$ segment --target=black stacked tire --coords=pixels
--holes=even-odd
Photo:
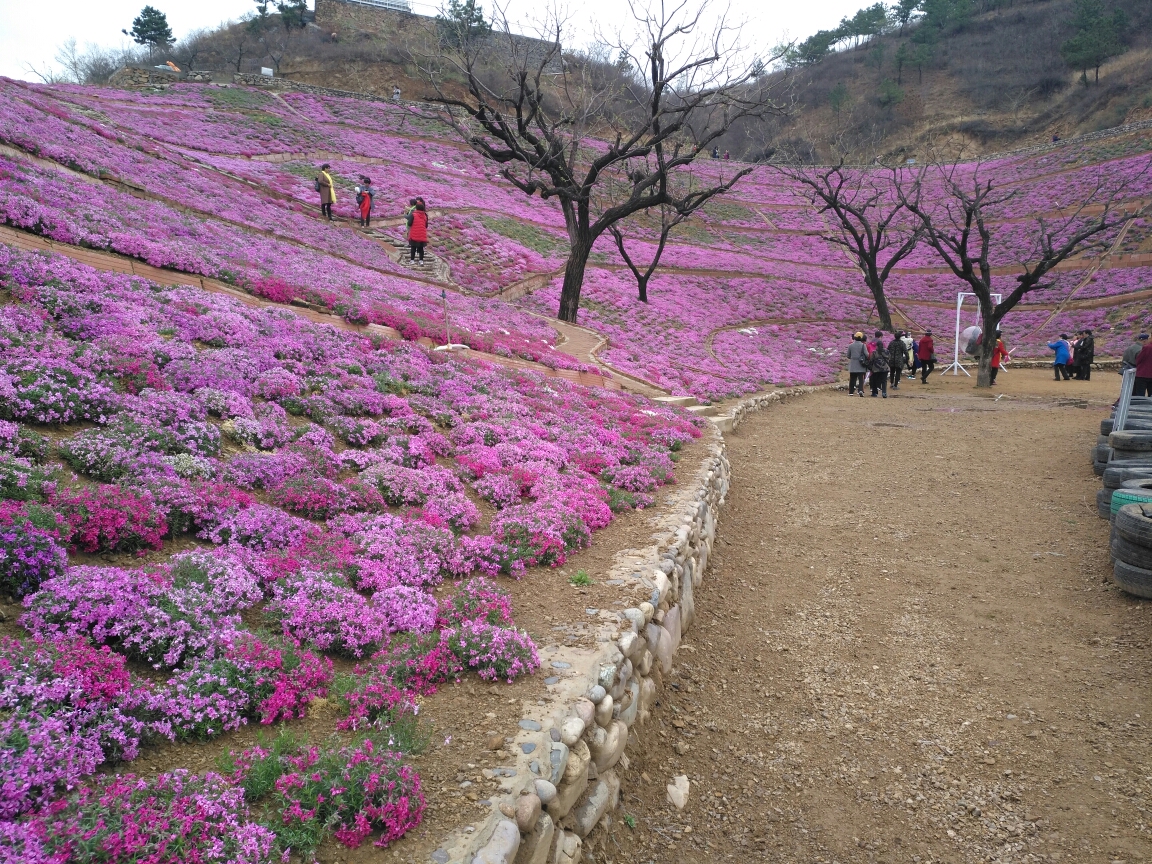
[[[1125,431],[1152,431],[1152,413],[1145,409],[1140,409],[1129,412],[1125,425]],[[1113,419],[1101,420],[1100,429],[1101,434],[1106,435],[1110,434],[1113,430],[1114,423]]]
[[[1125,504],[1116,511],[1113,521],[1113,534],[1110,550],[1114,558],[1114,582],[1121,589],[1136,596],[1152,599],[1152,502]]]
[[[1152,431],[1132,430],[1125,429],[1124,431],[1109,433],[1108,442],[1115,454],[1114,458],[1119,459],[1140,458],[1145,454],[1152,454]]]
[[[1152,479],[1152,464],[1145,468],[1131,468],[1109,465],[1103,475],[1103,484],[1105,489],[1116,489],[1121,487],[1125,481],[1136,479]]]
[[[1098,490],[1096,500],[1098,512],[1099,516],[1104,519],[1110,519],[1111,515],[1111,503],[1113,492],[1116,490],[1106,488]]]
[[[1114,533],[1110,545],[1110,552],[1114,561],[1120,561],[1130,566],[1134,566],[1143,569],[1152,569],[1152,549],[1133,544]]]

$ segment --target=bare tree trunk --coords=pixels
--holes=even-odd
[[[558,319],[570,323],[576,324],[585,269],[592,249],[592,239],[582,236],[570,245],[570,254],[565,267],[564,280],[559,302]]]
[[[646,303],[648,302],[647,289],[648,276],[644,276],[638,279],[638,296],[640,301]]]
[[[977,298],[981,309],[981,325],[982,331],[980,343],[979,361],[976,388],[987,388],[991,386],[991,364],[998,342],[996,335],[999,327],[999,320],[995,314],[995,310],[990,293],[986,297],[979,294]]]
[[[894,333],[894,327],[892,321],[890,312],[883,287],[879,282],[878,277],[870,275],[868,281],[870,290],[872,291],[876,305],[876,309],[880,324],[881,329]]]
[[[982,339],[976,385],[977,388],[985,388],[991,386],[991,364],[997,341],[999,341],[992,337],[990,344],[988,339]]]

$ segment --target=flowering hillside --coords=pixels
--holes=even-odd
[[[648,506],[703,421],[638,397],[427,351],[414,340],[458,341],[497,357],[586,370],[551,327],[568,240],[556,205],[518,193],[441,126],[409,107],[360,100],[186,85],[157,94],[0,81],[0,213],[9,229],[217,280],[271,301],[258,309],[228,296],[98,271],[65,257],[0,249],[0,594],[24,607],[0,641],[0,861],[66,861],[80,839],[111,854],[135,855],[157,836],[181,836],[183,847],[156,852],[154,860],[263,861],[330,842],[387,844],[420,822],[425,804],[420,779],[406,759],[419,696],[465,674],[510,681],[540,664],[498,580],[561,564],[622,510]],[[716,399],[783,384],[830,382],[841,371],[845,334],[865,326],[874,304],[855,268],[793,183],[765,166],[674,232],[644,304],[614,244],[600,240],[586,278],[580,322],[605,338],[599,361],[671,392]],[[1151,326],[1152,230],[1143,220],[1061,271],[1004,322],[1017,357],[1038,354],[1050,333],[1093,326],[1101,353],[1117,353],[1134,329]],[[1127,137],[966,167],[1019,192],[995,219],[997,279],[1008,288],[1036,213],[1056,214],[1103,181],[1129,180],[1132,199],[1150,194],[1147,141]],[[306,745],[290,731],[229,757],[216,774],[174,770],[148,780],[126,773],[146,745],[209,740],[244,724],[298,721],[318,697],[334,700],[346,737]],[[896,269],[888,288],[901,321],[950,333],[957,281],[922,247]],[[418,194],[428,201],[436,269],[411,269],[397,253],[404,204]],[[398,329],[405,342],[371,337],[301,318],[284,303]],[[366,174],[377,189],[373,230],[354,226],[353,187]],[[326,161],[336,182],[338,221],[321,220],[313,179]],[[656,226],[641,219],[626,228],[628,248],[641,262],[655,249]],[[698,171],[722,175],[729,166],[707,160]],[[445,580],[458,584],[447,600],[434,592]]]
[[[253,309],[230,298],[98,272],[65,258],[22,253],[0,245],[0,484],[0,592],[23,602],[22,637],[0,639],[0,852],[28,862],[57,855],[99,816],[110,833],[143,829],[147,819],[180,824],[208,799],[222,823],[198,827],[206,850],[219,835],[245,847],[246,860],[268,860],[274,849],[310,849],[329,836],[354,847],[372,835],[385,844],[419,822],[424,803],[419,778],[405,763],[393,727],[415,711],[415,697],[465,673],[508,681],[539,666],[532,640],[514,625],[508,597],[491,579],[560,564],[621,509],[650,504],[652,490],[671,479],[674,449],[698,434],[699,420],[633,396],[441,357],[402,343],[370,341],[279,309]],[[132,761],[149,741],[201,741],[248,722],[268,724],[303,716],[311,699],[337,692],[345,705],[343,727],[369,735],[360,744],[281,753],[278,771],[320,777],[327,786],[356,786],[358,793],[314,810],[324,791],[284,785],[256,799],[284,818],[261,824],[248,809],[252,771],[269,753],[241,753],[232,777],[167,774],[150,784],[127,775],[69,793],[102,765]],[[126,809],[118,797],[140,794],[164,800],[161,814]],[[334,680],[332,656],[363,661],[358,674]],[[431,591],[444,580],[464,580],[462,592],[440,603]]]
[[[7,224],[61,241],[113,251],[160,266],[217,278],[267,297],[308,302],[358,321],[391,325],[407,336],[445,340],[442,288],[449,288],[452,331],[473,348],[569,368],[587,368],[556,348],[557,334],[542,318],[555,312],[568,239],[556,204],[520,194],[441,125],[412,107],[353,99],[185,84],[154,93],[2,81],[0,209]],[[666,389],[710,399],[751,392],[769,384],[826,382],[836,375],[844,334],[865,325],[873,302],[845,251],[825,239],[832,226],[809,204],[794,182],[765,166],[674,232],[651,286],[651,304],[640,304],[612,238],[600,238],[584,289],[581,322],[609,339],[599,356],[605,364]],[[1148,196],[1148,138],[1130,135],[958,167],[961,177],[976,172],[1017,193],[993,218],[997,229],[992,263],[1005,290],[1035,238],[1034,215],[1056,215],[1104,182],[1128,181],[1130,200]],[[1150,262],[1103,259],[1096,251],[1070,263],[1003,323],[1015,357],[1042,356],[1050,330],[1093,326],[1103,353],[1119,351],[1133,328],[1147,324],[1144,306],[1126,296],[1150,288]],[[957,280],[923,244],[895,270],[888,287],[901,322],[951,333]],[[405,267],[394,248],[404,234],[396,218],[414,195],[424,196],[433,212],[431,250],[446,266],[450,281]],[[320,163],[329,161],[338,192],[336,212],[347,219],[353,214],[352,188],[364,174],[375,180],[377,226],[372,233],[320,220],[313,182]],[[633,256],[643,262],[654,250],[655,232],[641,220],[625,229]],[[1137,223],[1116,245],[1116,253],[1152,253],[1147,224]],[[550,285],[510,304],[499,293],[533,276]],[[728,164],[705,159],[696,170],[702,175],[724,174]],[[1109,304],[1077,308],[1093,298]]]

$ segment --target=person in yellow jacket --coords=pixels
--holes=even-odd
[[[333,180],[329,172],[330,164],[326,163],[321,167],[320,175],[316,178],[315,189],[320,193],[322,215],[327,217],[331,222],[332,218],[332,207],[336,202],[336,195]]]

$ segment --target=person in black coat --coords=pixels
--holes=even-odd
[[[875,348],[868,356],[868,367],[871,373],[870,378],[871,396],[875,398],[880,390],[883,394],[883,398],[887,399],[887,392],[889,376],[889,347],[884,345],[882,331],[875,331]]]
[[[1094,359],[1094,340],[1091,329],[1085,329],[1077,345],[1075,364],[1077,380],[1090,380],[1091,366]]]
[[[890,370],[890,384],[893,389],[898,389],[902,373],[907,357],[907,347],[903,340],[903,331],[898,331],[888,346],[888,359]]]

